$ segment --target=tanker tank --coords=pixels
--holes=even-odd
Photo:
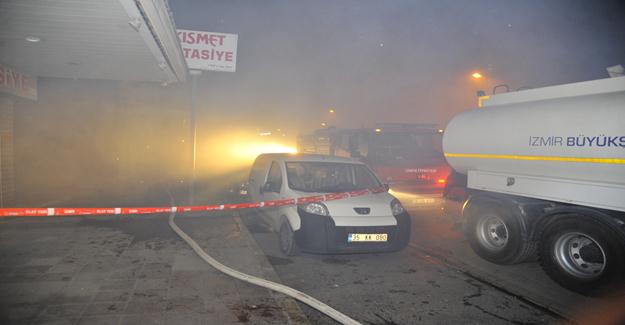
[[[495,95],[484,101],[484,107],[461,113],[452,119],[445,130],[443,145],[447,161],[458,172],[468,175],[468,188],[588,206],[625,212],[625,128],[625,77],[619,77]]]
[[[538,90],[530,90],[494,96],[507,96],[504,105],[493,104],[460,114],[453,118],[446,128],[443,140],[445,155],[450,165],[457,171],[465,174],[470,170],[496,172],[532,176],[580,180],[585,181],[625,184],[625,77],[601,80],[614,86],[611,92],[585,94],[580,96],[552,97],[553,91],[545,92],[546,96],[537,96],[538,100],[527,100]],[[573,87],[569,87],[571,94],[575,93]]]

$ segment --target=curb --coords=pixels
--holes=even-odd
[[[288,296],[267,289],[269,292],[271,297],[275,299],[280,306],[283,313],[291,325],[311,325],[308,319],[300,308],[296,300]],[[256,254],[261,264],[261,272],[264,278],[273,281],[281,282],[277,273],[266,257],[264,253],[240,218],[239,213],[233,213],[233,219],[237,224],[242,234],[247,237],[248,245],[255,250],[259,254]]]

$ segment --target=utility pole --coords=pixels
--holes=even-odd
[[[189,204],[194,205],[195,189],[196,167],[196,135],[197,131],[196,124],[197,91],[197,86],[198,80],[202,73],[202,70],[190,70],[190,74],[192,79],[191,96],[190,128],[191,150],[191,160],[192,164],[191,173],[191,178],[189,184]]]

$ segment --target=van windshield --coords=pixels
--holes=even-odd
[[[288,185],[290,188],[297,191],[326,193],[359,190],[382,186],[375,176],[366,166],[361,164],[339,163],[317,162],[286,162]]]

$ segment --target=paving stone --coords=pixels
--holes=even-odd
[[[75,281],[82,282],[100,282],[107,278],[109,278],[113,272],[111,271],[100,270],[82,271],[81,269],[81,271],[77,273],[73,276],[73,280]]]
[[[130,300],[126,307],[126,314],[142,314],[146,313],[150,314],[163,312],[166,310],[168,303],[164,298],[161,298],[157,300]]]
[[[8,283],[4,282],[0,284],[0,305],[6,305],[14,303],[13,297],[17,296],[22,295],[23,288],[20,283],[12,283],[14,282]]]
[[[179,313],[191,312],[201,314],[208,313],[203,298],[196,296],[178,296],[176,297],[168,297],[167,302],[166,311],[171,312],[181,312]]]
[[[50,265],[26,265],[24,266],[15,268],[14,270],[14,274],[36,274],[40,275],[48,271],[51,267]]]
[[[173,265],[172,271],[176,272],[179,271],[203,271],[212,270],[213,268],[195,254],[190,252],[187,254],[180,254],[175,257]]]
[[[171,272],[171,265],[166,263],[149,263],[144,265],[143,269],[138,272],[137,278],[141,279],[148,278],[146,279],[168,278]]]
[[[120,302],[124,302],[128,300],[130,296],[130,290],[100,290],[93,299],[94,302],[100,302],[109,301]]]
[[[82,280],[77,278],[73,278],[71,282],[64,287],[61,294],[68,296],[92,296],[96,294],[99,289],[100,285],[98,281]]]
[[[0,259],[0,265],[3,265],[1,266],[0,267],[0,278],[5,277],[10,275],[14,272],[15,268],[16,267],[10,266],[9,266]]]
[[[48,273],[76,273],[82,269],[83,265],[75,263],[62,262],[60,263],[55,265],[50,268],[47,272]]]
[[[79,319],[80,318],[61,318],[59,319],[36,319],[28,324],[32,325],[73,325],[78,323]]]
[[[42,275],[43,274],[37,273],[13,273],[12,275],[4,277],[2,281],[6,283],[30,283],[38,280]]]
[[[121,316],[113,315],[110,315],[106,316],[90,316],[81,318],[77,323],[77,325],[115,325],[119,323],[120,317]]]
[[[10,265],[14,267],[22,266],[27,265],[27,264],[32,258],[32,256],[28,256],[27,252],[23,252],[25,253],[16,253],[10,256],[8,256],[3,260],[4,265]],[[7,247],[3,247],[2,249],[7,249]]]
[[[170,278],[152,279],[147,278],[143,279],[138,279],[136,280],[135,289],[139,291],[151,289],[168,289],[170,281]]]
[[[80,270],[80,273],[107,273],[112,271],[115,270],[115,265],[110,264],[94,263],[90,263],[86,265]]]
[[[228,324],[228,322],[224,322],[217,319],[212,318],[208,318],[206,313],[180,312],[171,311],[163,314],[163,320],[165,324],[193,325],[218,324]]]
[[[124,267],[119,267],[114,270],[109,274],[108,279],[126,280],[135,279],[140,270],[141,266],[142,265],[132,265],[134,266]]]
[[[162,313],[148,313],[146,314],[133,314],[123,315],[121,318],[120,325],[134,325],[139,324],[148,325],[169,324],[179,324],[174,322],[166,322]],[[219,324],[218,322],[213,324]]]
[[[59,281],[68,282],[72,280],[74,274],[72,273],[45,273],[37,278],[37,281]]]
[[[86,308],[88,304],[62,304],[56,305],[52,304],[47,306],[43,312],[38,316],[38,319],[49,320],[49,319],[72,318],[76,318],[80,317],[82,313]]]
[[[122,289],[127,290],[131,290],[135,285],[138,281],[133,279],[105,279],[107,280],[103,280],[100,284],[100,290],[118,290]]]
[[[72,304],[87,303],[91,301],[93,297],[92,295],[66,295],[62,293],[55,295],[49,300],[53,303],[62,304]]]
[[[14,303],[12,304],[0,305],[0,323],[4,324],[15,323],[15,324],[22,323],[27,323],[33,320],[38,314],[42,312],[45,306],[41,304],[21,303]]]
[[[50,266],[54,265],[58,263],[62,260],[62,257],[58,257],[51,256],[53,257],[47,257],[35,258],[31,259],[28,263],[28,265],[37,266]]]
[[[124,312],[126,306],[125,302],[95,302],[88,305],[83,314],[85,316],[97,315],[101,315],[120,314]]]
[[[13,302],[34,303],[47,303],[52,302],[57,295],[62,292],[67,284],[66,282],[58,282],[46,281],[44,282],[29,282],[20,284],[22,289],[19,294],[10,298]]]

